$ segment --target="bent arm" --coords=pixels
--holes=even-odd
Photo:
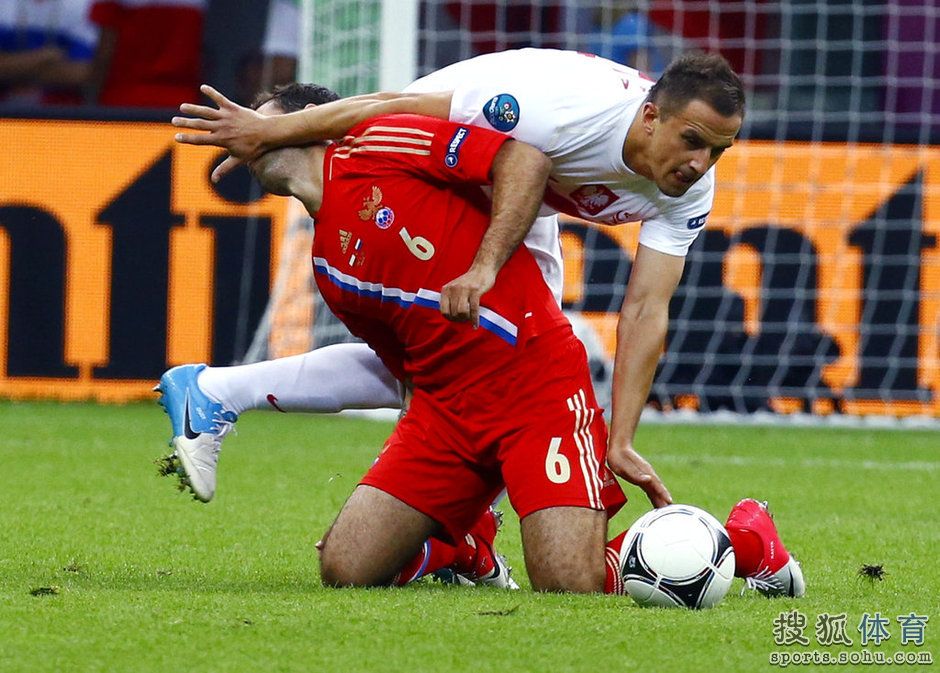
[[[507,140],[496,154],[491,169],[493,181],[493,198],[490,224],[482,239],[469,270],[441,288],[441,314],[450,319],[460,321],[471,320],[476,327],[479,323],[480,297],[493,287],[499,271],[528,233],[541,205],[552,164],[549,158],[533,146],[514,140]]]
[[[615,473],[643,489],[655,507],[671,503],[670,494],[651,466],[634,448],[634,438],[643,408],[647,400],[667,331],[669,302],[679,282],[684,266],[684,258],[665,254],[639,245],[619,318],[613,380],[612,412],[608,456],[610,467]]]
[[[49,86],[82,88],[89,84],[92,73],[92,61],[61,61],[42,71],[38,80],[43,84]]]
[[[33,84],[41,77],[43,70],[62,60],[63,56],[60,49],[48,46],[34,49],[16,52],[0,53],[0,82],[8,82]]]
[[[241,162],[249,161],[274,148],[307,144],[319,141],[341,138],[355,125],[372,117],[385,114],[410,113],[448,119],[452,92],[420,94],[378,93],[342,99],[282,115],[267,116],[235,103],[207,84],[199,89],[219,107],[214,107],[192,104],[181,104],[180,110],[186,117],[172,117],[173,126],[209,133],[178,133],[175,137],[178,143],[217,146],[226,150],[231,156],[213,172],[212,179],[217,181]]]
[[[264,150],[287,146],[303,145],[312,142],[341,138],[354,126],[370,118],[387,114],[419,114],[447,120],[449,116],[452,91],[426,94],[376,93],[346,98],[284,115],[264,118],[269,122],[262,134],[261,142]]]

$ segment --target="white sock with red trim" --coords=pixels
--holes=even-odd
[[[299,355],[245,365],[225,367],[208,367],[199,374],[198,386],[212,399],[238,415],[249,409],[274,408],[283,411],[302,411],[331,413],[346,409],[399,408],[401,401],[398,382],[369,347],[361,343],[344,343],[324,347]]]

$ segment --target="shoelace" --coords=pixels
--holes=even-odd
[[[197,459],[197,463],[203,463],[196,468],[201,470],[208,462],[211,470],[217,461],[221,450],[221,444],[224,437],[231,432],[237,435],[237,430],[234,425],[234,422],[226,420],[220,411],[216,411],[213,416],[213,423],[211,432],[201,433],[208,438],[210,443],[208,447],[211,452],[210,460],[205,462]],[[175,450],[171,456],[176,457]]]
[[[210,433],[203,433],[209,435],[211,443],[211,447],[214,455],[217,455],[221,449],[221,444],[224,437],[231,432],[237,435],[237,430],[235,429],[234,422],[225,419],[220,411],[216,411],[213,416],[213,425]]]
[[[212,428],[213,434],[217,435],[220,439],[224,438],[230,431],[234,430],[234,422],[225,418],[221,410],[216,410],[213,415],[213,423]]]
[[[742,596],[748,590],[783,592],[785,589],[783,582],[766,568],[756,575],[745,578],[745,585],[741,592]]]

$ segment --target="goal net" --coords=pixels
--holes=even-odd
[[[940,58],[936,49],[940,17],[936,3],[908,0],[853,2],[849,0],[650,0],[635,2],[386,0],[381,2],[307,0],[304,16],[306,74],[347,94],[398,88],[414,77],[475,54],[530,45],[594,52],[658,75],[674,55],[690,48],[722,53],[741,75],[750,96],[747,118],[738,143],[719,163],[717,197],[709,222],[690,252],[681,284],[672,302],[669,333],[650,399],[658,407],[716,411],[940,417],[940,148]],[[562,232],[566,261],[565,308],[590,327],[603,357],[612,358],[617,317],[636,244],[638,226],[603,227],[565,219]],[[284,244],[280,274],[268,315],[255,336],[254,358],[283,355],[345,338],[320,305],[309,277],[308,246]],[[310,228],[298,224],[287,237],[310,236]]]

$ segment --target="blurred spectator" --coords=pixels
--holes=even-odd
[[[671,34],[682,36],[688,42],[688,46],[723,55],[738,74],[744,78],[746,83],[751,82],[754,76],[761,72],[761,50],[754,46],[765,38],[768,11],[778,4],[764,0],[757,0],[747,3],[735,0],[649,0],[650,8],[648,14],[650,20]]]
[[[263,88],[268,89],[275,85],[291,83],[295,81],[300,52],[301,13],[299,0],[270,0],[264,39],[261,50],[265,60],[265,75]]]
[[[97,102],[103,105],[117,106],[177,108],[181,103],[199,101],[198,87],[202,76],[203,27],[208,0],[94,0],[90,17],[102,30],[95,62],[95,80],[98,87]]]
[[[287,84],[296,81],[300,50],[301,13],[299,0],[270,0],[266,20],[264,38],[259,51],[251,51],[242,55],[237,66],[236,88],[234,97],[237,102],[247,105],[253,101],[258,92],[271,89],[278,85]]]
[[[519,1],[510,3],[475,1],[471,2],[446,2],[445,6],[460,30],[468,30],[472,35],[473,54],[480,54],[531,46],[563,48],[563,8],[553,3],[543,6],[542,2]]]
[[[634,68],[654,77],[661,75],[667,64],[681,49],[681,38],[675,38],[666,31],[650,21],[646,13],[646,2],[618,2],[614,8],[607,5],[590,11],[591,18],[588,30],[593,36],[588,44],[588,51]]]
[[[83,102],[86,87],[90,77],[92,60],[98,40],[98,29],[88,18],[91,0],[0,0],[0,102],[13,103],[58,103],[75,104]]]

